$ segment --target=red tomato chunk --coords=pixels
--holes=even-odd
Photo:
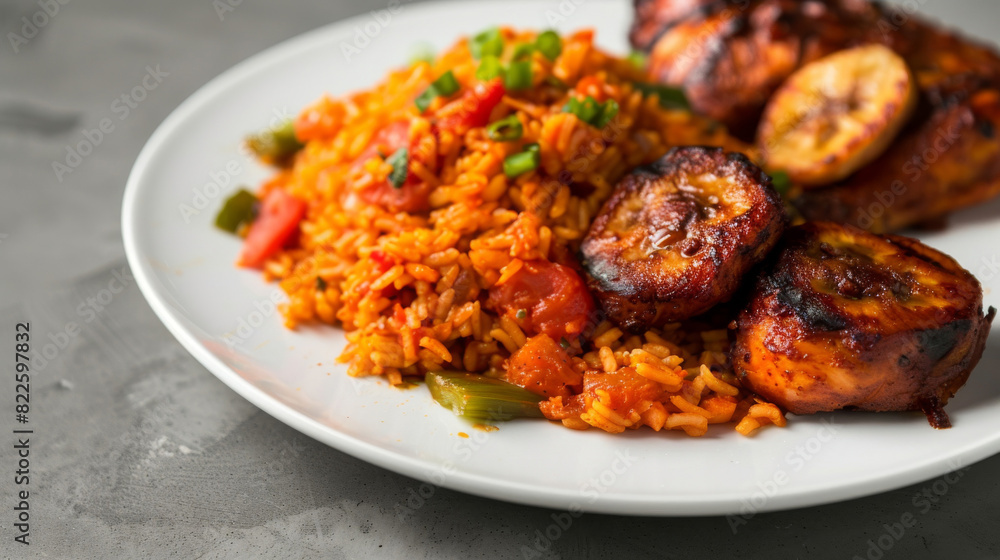
[[[563,396],[567,397],[582,389],[583,375],[572,368],[569,355],[551,338],[543,333],[527,340],[526,344],[512,355],[508,362],[506,371],[507,381],[535,393],[546,397]]]
[[[487,307],[513,319],[530,334],[543,333],[556,340],[574,338],[582,333],[594,316],[595,304],[582,279],[571,267],[545,261],[527,261],[511,278],[501,285],[491,288],[487,302]]]

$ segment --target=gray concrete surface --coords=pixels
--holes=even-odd
[[[839,504],[756,516],[734,534],[725,518],[663,519],[584,515],[543,552],[525,553],[558,512],[498,502],[443,490],[407,520],[397,518],[395,506],[405,500],[415,481],[370,465],[311,440],[266,415],[230,391],[186,353],[154,316],[125,271],[119,223],[120,202],[126,177],[141,146],[161,120],[198,87],[233,64],[280,41],[320,25],[383,6],[383,0],[322,3],[295,1],[229,0],[237,6],[220,19],[211,0],[142,1],[112,0],[60,0],[59,12],[25,43],[12,44],[9,36],[42,8],[38,0],[0,1],[0,259],[0,407],[4,434],[0,449],[0,557],[5,558],[557,558],[938,558],[979,559],[1000,557],[1000,456],[977,463],[948,484],[926,511],[913,500],[936,481]],[[45,364],[36,363],[32,381],[30,547],[13,542],[15,506],[13,417],[12,342],[18,320],[31,320],[34,341],[64,346]],[[57,181],[50,162],[65,157],[65,146],[112,111],[111,104],[156,64],[172,74],[78,167]],[[968,32],[999,40],[1000,4],[989,0],[911,0],[925,11],[946,19],[975,21]],[[83,323],[80,307],[93,300],[101,307],[79,332],[66,330],[69,322]],[[916,525],[902,531],[887,529],[909,512]],[[109,294],[116,273],[126,289]],[[881,537],[885,553],[868,552]]]

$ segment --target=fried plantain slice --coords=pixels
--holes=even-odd
[[[788,230],[772,263],[757,282],[747,307],[741,312],[731,356],[734,369],[744,386],[796,415],[844,409],[875,411],[923,411],[936,429],[951,426],[943,407],[964,383],[981,357],[996,309],[984,314],[980,282],[949,257],[913,239],[897,236],[878,236],[850,226],[814,221]]]
[[[703,313],[733,295],[747,271],[762,259],[776,243],[787,222],[782,203],[769,178],[744,155],[715,148],[685,147],[673,149],[652,165],[638,169],[623,179],[594,221],[582,245],[583,262],[588,274],[588,286],[611,320],[627,329],[638,330],[684,319]]]
[[[912,115],[918,100],[916,80],[905,61],[888,47],[873,44],[841,51],[806,65],[793,74],[773,95],[765,110],[758,134],[758,145],[766,159],[766,169],[785,171],[792,180],[808,187],[822,186],[845,178],[872,161],[886,150]]]

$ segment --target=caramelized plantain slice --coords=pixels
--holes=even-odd
[[[868,45],[838,52],[804,66],[792,75],[772,97],[765,110],[758,134],[758,146],[764,155],[767,169],[785,171],[792,180],[806,186],[823,186],[843,179],[883,154],[912,115],[918,99],[916,81],[906,62],[889,48],[881,45]]]
[[[777,241],[787,222],[781,199],[771,185],[771,179],[743,155],[716,148],[686,147],[673,149],[654,164],[638,169],[622,180],[593,223],[582,245],[583,261],[588,274],[588,285],[611,320],[632,331],[697,316],[731,297],[750,268],[764,258]]]
[[[876,411],[922,410],[936,429],[951,426],[943,406],[965,382],[982,354],[995,310],[984,315],[980,283],[951,258],[913,239],[897,236],[878,236],[853,227],[825,222],[813,222],[789,229],[775,258],[754,289],[748,307],[740,314],[736,339],[731,355],[734,368],[744,386],[796,415],[845,409]]]

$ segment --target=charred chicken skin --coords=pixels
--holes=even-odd
[[[915,240],[898,236],[878,236],[850,226],[817,221],[790,229],[752,292],[748,307],[741,313],[731,361],[742,384],[762,397],[798,415],[843,409],[875,411],[923,411],[936,429],[951,426],[943,407],[964,383],[981,357],[996,309],[983,313],[982,290],[978,281],[951,258]]]
[[[582,246],[583,263],[588,275],[588,286],[610,319],[626,329],[634,330],[663,325],[704,313],[717,304],[730,299],[751,267],[760,262],[777,242],[786,224],[784,209],[769,177],[743,155],[716,148],[687,147],[673,149],[652,165],[636,170],[622,180],[591,226]]]
[[[744,139],[754,136],[766,105],[790,76],[804,66],[836,52],[862,45],[879,44],[890,48],[906,62],[916,80],[918,105],[894,141],[871,161],[872,151],[863,160],[869,163],[841,181],[807,191],[795,204],[807,219],[847,222],[878,233],[938,220],[949,212],[987,200],[1000,193],[1000,143],[996,132],[1000,122],[1000,56],[995,51],[884,4],[858,0],[702,0],[637,0],[632,44],[650,52],[650,69],[659,81],[684,88],[695,110],[719,120]]]

